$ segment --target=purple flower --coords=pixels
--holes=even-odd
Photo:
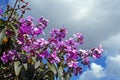
[[[34,35],[44,34],[44,33],[41,28],[36,28],[38,27],[34,28],[33,32],[33,36]]]
[[[39,57],[43,58],[47,58],[48,56],[49,55],[47,50],[44,51],[38,54]]]
[[[78,59],[78,50],[69,48],[65,50],[68,50],[66,51],[67,53],[67,58],[70,59]]]
[[[76,68],[78,63],[77,61],[72,61],[74,60],[67,62],[68,67]]]
[[[80,66],[74,69],[74,73],[76,76],[80,73],[81,74],[82,72],[82,68]]]
[[[8,52],[9,60],[14,60],[14,59],[17,55],[17,54],[16,50],[9,50]]]
[[[17,38],[17,43],[20,44],[24,44],[25,42],[26,39],[27,41],[27,36],[29,35],[20,33],[19,34]]]
[[[29,22],[32,22],[34,18],[32,16],[28,16],[27,19]]]
[[[32,41],[31,39],[32,43],[31,41],[30,45],[28,45],[30,49],[36,52],[37,51],[45,47],[48,43],[48,41],[47,41],[43,38],[39,38],[39,39]]]
[[[67,46],[77,47],[78,45],[78,43],[74,41],[74,39],[73,38],[69,38],[69,39],[65,41],[65,42]]]
[[[22,51],[23,50],[28,53],[32,50],[31,49],[29,46],[26,45],[22,47]]]
[[[32,21],[33,21],[33,18],[29,16],[28,15],[27,20],[24,20],[22,17],[19,21],[21,24],[19,26],[18,32],[21,34],[30,34],[28,35],[32,34],[33,28],[34,25]]]
[[[25,21],[24,18],[22,18],[18,21],[21,23],[23,23]]]
[[[53,45],[56,49],[57,50],[62,51],[60,50],[65,50],[66,49],[66,45],[64,41],[59,42],[59,40],[56,45],[56,43],[52,43],[52,47]]]
[[[30,22],[31,26],[35,26],[33,22],[34,18],[32,16],[28,16],[27,19],[28,22]]]
[[[101,44],[98,46],[98,53],[102,53],[104,51]]]
[[[36,40],[36,44],[40,45],[42,47],[47,44],[48,44],[48,40],[47,42],[44,38],[40,38]],[[34,43],[35,45],[35,42]]]
[[[27,25],[27,23],[25,24],[26,23],[22,24],[21,25],[19,29],[19,33],[26,34],[31,34],[32,29],[33,30],[31,25]],[[28,24],[29,24],[29,23],[28,22]]]
[[[65,38],[67,31],[65,28],[61,28],[59,32],[60,36],[63,38]]]
[[[81,44],[83,44],[84,40],[83,35],[79,33],[75,34],[72,35],[76,38],[77,38],[77,42]]]
[[[90,61],[88,57],[84,58],[83,57],[82,64],[87,65],[91,62]]]
[[[7,63],[9,59],[8,55],[4,52],[3,53],[3,54],[1,58],[2,61]]]
[[[49,43],[52,43],[50,44],[54,45],[58,44],[58,40],[54,39],[56,38],[51,37],[48,39]]]
[[[14,33],[11,29],[7,29],[5,33],[6,35],[10,37],[14,35]]]
[[[23,35],[19,35],[19,37],[17,39],[17,43],[20,44],[24,44],[24,42],[25,40]]]
[[[80,49],[80,52],[81,58],[85,58],[89,56],[90,53],[86,50],[84,50]]]
[[[51,55],[50,61],[51,63],[58,62],[56,63],[60,62],[60,58],[57,56],[57,52],[55,50]]]
[[[92,49],[92,56],[95,58],[100,58],[101,57],[101,53],[104,51],[101,44],[100,46],[99,44],[98,48],[96,48]]]
[[[51,33],[51,37],[57,39],[59,41],[60,41],[64,38],[65,38],[67,31],[65,28],[60,28],[62,29],[53,29]]]
[[[38,21],[37,19],[38,25],[39,26],[43,28],[41,29],[45,29],[45,28],[48,24],[49,21],[43,17],[41,17]]]
[[[14,60],[15,57],[17,57],[17,53],[16,50],[10,50],[6,53],[7,52],[3,52],[3,54],[1,58],[2,61],[7,63],[9,60]]]

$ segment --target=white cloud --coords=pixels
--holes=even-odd
[[[106,60],[106,64],[107,66],[105,70],[106,76],[108,79],[120,80],[120,55],[118,54],[119,55],[109,56],[108,56]]]
[[[77,21],[77,20],[82,20],[85,19],[91,15],[91,13],[94,9],[95,6],[97,5],[95,3],[96,1],[95,0],[84,0],[84,1],[79,1],[79,2],[77,1],[76,4],[78,4],[78,5],[75,6],[75,10],[73,14],[73,17]],[[78,3],[79,3],[79,4]]]
[[[120,50],[120,33],[119,33],[115,35],[112,35],[111,37],[104,41],[102,43],[106,49],[112,49],[113,51],[113,49],[117,51],[118,50]]]
[[[96,63],[92,63],[91,66],[91,70],[88,70],[85,72],[80,76],[80,80],[98,80],[102,78],[103,76],[104,78],[104,71],[101,65],[97,65]]]
[[[114,56],[120,54],[120,33],[113,35],[109,38],[100,43],[102,44],[105,51],[104,56],[108,57],[109,56]]]
[[[100,78],[104,76],[103,68],[101,66],[94,63],[91,64],[91,70],[92,68],[93,74],[94,74],[96,78]]]
[[[114,55],[110,56],[112,55],[108,56],[107,57],[105,63],[106,61],[106,67],[104,68],[100,65],[95,64],[97,63],[92,63],[91,66],[91,70],[88,70],[84,72],[83,73],[80,77],[80,80],[120,80],[120,54],[116,54]]]
[[[80,80],[93,80],[91,79],[96,80],[120,80],[120,33],[119,33],[115,35],[113,35],[109,38],[103,41],[102,43],[105,51],[107,51],[104,56],[106,57],[105,63],[106,67],[105,66],[104,70],[100,70],[104,73],[104,76],[101,77],[102,76],[95,77],[97,76],[97,74],[99,71],[99,68],[97,69],[98,68],[94,69],[96,68],[87,71],[82,74],[80,78]],[[102,79],[98,79],[99,77],[103,78]],[[94,71],[97,70],[98,72]],[[95,76],[90,76],[93,75]],[[101,69],[103,69],[102,67]],[[95,73],[96,75],[94,75]],[[91,66],[92,68],[92,65]]]

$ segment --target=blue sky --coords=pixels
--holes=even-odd
[[[47,27],[46,32],[46,33],[52,29],[53,28],[59,28],[63,26],[68,29],[68,37],[71,37],[73,33],[82,32],[85,38],[85,42],[83,46],[80,47],[86,49],[97,46],[99,43],[103,45],[104,50],[103,57],[99,60],[92,61],[90,67],[91,65],[91,69],[88,69],[81,74],[81,75],[77,77],[73,77],[72,80],[120,80],[120,41],[120,19],[120,4],[119,6],[120,0],[76,0],[28,0],[30,4],[30,8],[33,9],[27,13],[26,16],[31,15],[36,18],[43,16],[50,20],[49,26]],[[10,0],[12,1],[14,0]]]
[[[4,11],[6,8],[6,4],[10,1],[8,0],[0,0],[0,8]]]
[[[6,4],[10,1],[8,0],[0,0],[0,5],[2,4]]]

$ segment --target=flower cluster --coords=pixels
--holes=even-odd
[[[83,34],[78,33],[77,34],[73,34],[73,36],[77,38],[77,42],[81,44],[83,44],[84,40],[83,36],[81,35]]]
[[[11,61],[15,59],[16,58],[18,58],[18,54],[17,54],[16,50],[9,50],[8,52],[4,52],[2,57],[1,58],[2,61],[8,63],[6,62]]]
[[[20,47],[21,50],[23,54],[26,54],[28,59],[32,58],[33,56],[37,56],[44,64],[44,60],[42,59],[45,59],[52,64],[58,64],[67,65],[68,68],[72,68],[73,71],[71,72],[74,73],[76,76],[82,69],[80,65],[79,67],[79,63],[82,63],[84,65],[89,65],[90,61],[89,58],[90,56],[96,58],[100,58],[103,51],[101,44],[98,48],[94,48],[90,50],[85,50],[79,49],[79,45],[82,44],[83,44],[84,40],[83,35],[80,33],[75,34],[72,36],[76,38],[71,38],[64,40],[63,39],[65,38],[67,31],[65,28],[58,29],[54,29],[50,32],[51,34],[47,41],[43,38],[41,38],[38,36],[44,33],[43,31],[46,27],[48,24],[48,20],[43,17],[37,20],[37,25],[34,25],[33,21],[33,17],[29,16],[28,15],[27,19],[20,18],[22,19],[19,20],[19,24],[17,25],[18,29],[18,33],[19,33],[17,37],[17,41],[16,41]],[[1,58],[2,61],[4,62],[8,62],[9,60],[13,60],[17,54],[17,51],[13,50],[12,52],[11,50],[6,53],[4,52],[2,57]],[[62,64],[61,61],[64,61]]]
[[[33,17],[30,16],[29,15],[25,21],[23,18],[19,20],[20,24],[19,26],[18,24],[19,29],[18,30],[19,35],[18,38],[19,41],[21,42],[25,41],[23,39],[23,37],[28,37],[26,36],[31,35],[33,37],[38,35],[43,34],[43,29],[45,29],[46,25],[47,27],[48,22],[49,21],[44,18],[43,17],[36,21],[39,23],[36,25],[33,24]]]

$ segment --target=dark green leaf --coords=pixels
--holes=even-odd
[[[0,28],[2,26],[3,27],[6,21],[5,21],[2,19],[0,19]]]

